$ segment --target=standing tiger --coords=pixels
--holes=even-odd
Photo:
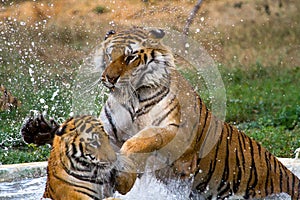
[[[162,169],[158,170],[158,177],[165,179],[165,175],[189,179],[192,175],[193,179],[192,189],[194,194],[200,193],[208,199],[224,199],[230,196],[248,199],[253,198],[262,198],[274,194],[284,192],[288,194],[294,199],[300,199],[300,180],[263,147],[235,127],[219,120],[209,111],[199,96],[189,84],[179,73],[175,68],[174,59],[170,50],[158,41],[165,35],[160,31],[150,31],[138,29],[110,34],[104,42],[104,50],[110,59],[102,74],[102,83],[111,90],[103,111],[101,117],[109,134],[114,138],[115,143],[119,145],[121,153],[127,155],[136,162],[139,170],[139,165],[144,166],[140,159],[146,152],[146,156],[159,155],[167,165]],[[182,153],[178,158],[171,156],[178,155],[181,149]],[[204,153],[207,148],[211,148],[210,152]],[[151,45],[147,43],[154,41]]]
[[[45,191],[43,197],[55,200],[64,199],[102,199],[106,197],[110,197],[116,189],[118,191],[123,194],[128,192],[131,188],[135,180],[135,174],[129,174],[124,172],[118,171],[118,167],[122,166],[118,163],[117,156],[110,143],[108,134],[104,131],[102,123],[97,119],[91,116],[78,116],[65,121],[58,129],[58,124],[49,124],[43,117],[32,120],[27,124],[41,124],[42,121],[45,126],[39,126],[41,132],[46,132],[51,129],[55,134],[50,155],[48,162],[47,173],[48,173]]]
[[[195,91],[176,69],[172,52],[160,41],[164,36],[164,32],[160,30],[149,30],[141,28],[134,28],[117,33],[112,31],[106,35],[106,39],[97,53],[95,60],[104,70],[101,79],[104,85],[110,89],[110,94],[100,114],[100,118],[104,125],[104,129],[110,136],[115,150],[120,149],[120,152],[134,161],[138,172],[143,172],[150,161],[158,177],[168,184],[168,179],[179,178],[183,180],[190,180],[192,185],[192,193],[190,198],[195,198],[199,193],[207,199],[224,199],[231,196],[247,199],[256,198],[262,198],[267,196],[284,192],[290,195],[294,199],[300,199],[300,180],[262,146],[231,125],[220,120],[211,113]],[[37,134],[36,139],[41,135]]]
[[[10,110],[10,109],[19,107],[21,106],[21,102],[15,97],[14,97],[10,91],[8,91],[4,85],[0,84],[0,111]]]

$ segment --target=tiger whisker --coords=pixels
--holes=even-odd
[[[99,77],[99,79],[90,85],[82,89],[81,91],[84,91],[78,95],[81,96],[87,93],[88,93],[94,89],[95,89],[95,86],[100,83],[101,79]]]

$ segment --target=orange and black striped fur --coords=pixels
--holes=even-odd
[[[103,84],[110,89],[110,95],[101,114],[101,118],[115,145],[119,147],[121,152],[130,157],[135,163],[138,169],[142,171],[146,164],[145,155],[149,157],[158,156],[157,162],[165,163],[156,168],[158,177],[164,179],[180,177],[184,179],[193,179],[192,187],[194,195],[200,194],[209,199],[223,199],[232,196],[248,199],[255,198],[261,198],[283,192],[288,194],[294,199],[300,199],[300,180],[270,153],[266,149],[233,126],[217,119],[207,108],[199,96],[182,76],[175,69],[174,59],[170,50],[157,42],[158,45],[147,46],[145,39],[140,39],[140,46],[127,41],[141,34],[141,29],[132,29],[132,34],[125,32],[111,34],[104,43],[107,47],[106,52],[111,60],[105,67],[102,77]],[[114,37],[118,42],[122,37],[124,42],[121,51],[114,42]],[[145,29],[141,37],[152,36]],[[116,48],[115,52],[112,46]]]
[[[13,96],[11,92],[7,90],[5,86],[1,84],[0,87],[0,111],[11,110],[12,108],[16,108],[21,106],[21,102],[15,97]]]
[[[115,189],[122,193],[126,193],[132,186],[135,180],[135,175],[116,171],[117,156],[110,144],[109,137],[104,130],[100,121],[91,116],[79,116],[65,121],[55,133],[55,135],[49,160],[48,161],[48,174],[44,196],[44,198],[50,198],[55,200],[62,199],[99,199],[99,200],[112,195]]]

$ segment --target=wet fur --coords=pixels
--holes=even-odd
[[[118,165],[117,156],[110,145],[108,136],[104,131],[102,124],[96,119],[90,116],[82,116],[67,120],[56,132],[54,139],[52,148],[48,162],[48,174],[45,192],[43,197],[54,199],[102,199],[111,196],[116,189],[123,194],[127,192],[133,185],[135,178],[134,174],[123,173],[122,171],[116,171],[120,166]]]
[[[141,170],[147,163],[140,160],[145,158],[139,157],[139,153],[146,153],[157,152],[162,157],[166,157],[165,162],[172,160],[172,156],[182,149],[178,147],[188,145],[183,151],[181,156],[170,163],[166,163],[168,166],[158,171],[158,177],[164,180],[172,177],[186,179],[193,178],[193,193],[204,195],[208,199],[223,199],[233,195],[239,196],[246,199],[253,198],[262,198],[266,196],[283,192],[290,194],[293,199],[300,199],[300,180],[263,147],[233,126],[218,120],[207,108],[199,96],[181,75],[175,69],[173,56],[169,50],[164,48],[146,47],[141,44],[140,48],[129,53],[125,51],[113,60],[105,69],[102,75],[102,82],[111,89],[111,94],[101,115],[101,119],[105,120],[105,127],[122,153],[133,159]],[[121,113],[131,119],[124,118],[120,121],[116,120]],[[167,145],[176,138],[181,138],[177,144]],[[122,110],[114,109],[114,106],[125,108]],[[136,59],[128,63],[128,57]],[[129,81],[125,84],[119,85],[124,80]],[[133,90],[132,95],[123,96]],[[194,123],[188,127],[184,123]],[[135,98],[134,102],[128,99]],[[185,140],[189,142],[180,144]],[[110,36],[112,42],[114,36]],[[153,98],[153,94],[158,95]],[[125,127],[135,127],[130,129]]]

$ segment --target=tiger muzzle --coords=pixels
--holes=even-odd
[[[111,77],[107,75],[102,75],[101,80],[104,85],[111,90],[113,90],[115,88],[115,84],[118,80],[120,76],[115,77]]]

